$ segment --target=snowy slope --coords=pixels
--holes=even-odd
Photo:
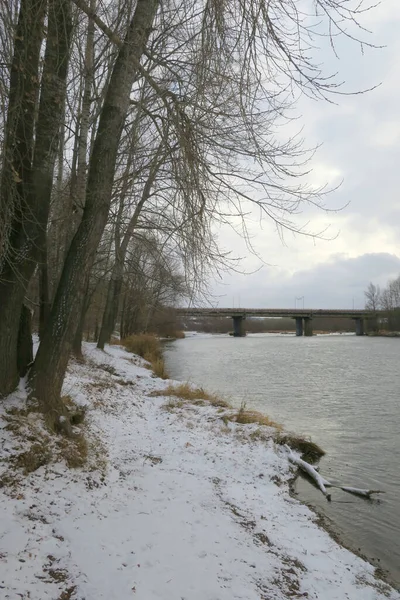
[[[141,361],[117,347],[109,347],[104,353],[86,344],[86,364],[71,364],[63,392],[89,407],[86,421],[93,451],[106,452],[106,464],[74,470],[59,462],[43,466],[26,477],[17,476],[13,484],[6,483],[11,470],[6,457],[21,450],[19,441],[5,426],[0,430],[2,451],[0,505],[0,598],[42,600],[157,600],[281,600],[292,598],[331,600],[400,600],[400,594],[373,577],[374,568],[333,541],[315,522],[315,515],[306,507],[289,496],[287,480],[293,475],[285,453],[274,448],[272,443],[250,442],[245,434],[254,426],[224,425],[216,407],[185,406],[177,410],[165,410],[166,397],[148,397],[149,392],[162,389],[169,383],[154,378]],[[25,392],[21,390],[7,399],[2,411],[3,417],[12,406],[23,406]]]

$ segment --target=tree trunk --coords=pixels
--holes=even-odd
[[[13,182],[2,180],[2,191],[8,190],[13,197],[14,212],[9,243],[10,247],[0,273],[0,303],[2,310],[0,321],[0,362],[7,360],[10,371],[3,382],[0,369],[0,394],[10,392],[17,381],[17,359],[18,327],[10,331],[9,322],[18,323],[21,314],[23,299],[37,261],[45,248],[46,232],[61,118],[65,99],[65,88],[72,28],[69,0],[49,0],[48,30],[42,78],[39,110],[35,135],[35,147],[32,159],[33,134],[37,92],[31,82],[25,115],[19,115],[19,123],[7,132],[8,139],[13,130],[17,141],[6,143],[5,158],[6,172],[11,170]],[[13,67],[21,70],[16,79],[23,74],[24,96],[28,95],[26,80],[39,81],[39,60],[46,2],[26,0],[21,3],[20,19],[23,23],[18,25]],[[14,104],[13,95],[10,91],[10,104],[9,113],[13,114]],[[4,328],[12,335],[4,342]],[[24,105],[27,101],[23,98],[19,100]],[[5,352],[10,352],[6,360]],[[32,32],[29,27],[36,27]],[[23,49],[19,48],[21,42]]]
[[[107,296],[105,309],[103,313],[101,328],[97,345],[98,348],[103,350],[105,344],[109,342],[115,327],[116,322],[118,315],[118,311],[120,303],[120,298],[123,281],[123,264],[119,264],[115,263],[107,291]]]
[[[86,192],[87,168],[88,138],[90,123],[90,112],[92,101],[92,88],[94,72],[94,44],[95,30],[93,18],[88,15],[88,25],[85,52],[85,64],[84,75],[83,92],[79,130],[79,136],[77,148],[77,167],[74,198],[75,204],[81,209],[83,209]],[[94,13],[96,9],[96,0],[90,0],[90,10]]]
[[[105,343],[109,343],[112,334],[116,324],[120,302],[120,298],[123,281],[123,269],[130,239],[137,225],[142,210],[146,202],[150,197],[152,188],[163,160],[160,158],[163,142],[161,141],[150,165],[149,174],[144,187],[142,195],[138,203],[127,227],[122,243],[120,245],[120,231],[122,212],[122,204],[116,224],[115,247],[115,263],[112,272],[107,292],[106,305],[103,314],[102,323],[97,347],[103,350]],[[120,201],[124,203],[124,197]]]
[[[84,296],[85,298],[79,321],[72,345],[72,351],[75,356],[79,359],[83,357],[82,350],[82,343],[84,328],[86,314],[90,304],[89,285],[88,285]]]
[[[111,79],[108,87],[90,160],[85,207],[81,222],[69,249],[52,308],[50,319],[39,348],[31,374],[32,396],[38,400],[47,414],[49,426],[55,426],[62,411],[62,407],[59,400],[63,381],[77,327],[76,315],[81,313],[85,291],[97,248],[106,223],[112,194],[112,190],[118,147],[124,123],[129,107],[131,89],[139,67],[139,61],[147,42],[160,0],[138,0],[133,18],[115,62]]]
[[[20,316],[25,292],[35,264],[27,266],[24,257],[26,240],[23,227],[23,217],[32,199],[33,190],[32,171],[33,137],[39,82],[39,62],[47,0],[21,0],[18,22],[15,34],[14,51],[10,75],[10,87],[4,147],[4,157],[1,172],[0,219],[1,223],[0,240],[0,396],[6,395],[14,389],[18,381],[17,348]]]
[[[0,279],[0,307],[1,311],[0,326],[0,397],[5,396],[13,391],[18,383],[19,373],[17,357],[18,347],[18,335],[20,323],[21,310],[14,307],[22,307],[25,294],[25,290],[21,285],[17,285],[18,282],[14,279],[15,283],[11,290],[7,289],[7,293],[3,298],[2,290],[3,286]]]
[[[83,310],[79,321],[72,345],[72,351],[75,357],[79,359],[83,358],[82,348],[82,344],[84,328],[86,312],[86,310]]]
[[[30,365],[33,361],[33,348],[31,326],[31,312],[24,304],[22,308],[18,336],[18,357],[17,361],[19,374],[20,377],[25,377]]]
[[[126,305],[127,293],[125,288],[123,295],[122,306],[120,320],[120,339],[123,340],[126,336],[126,324],[125,326],[126,320]]]
[[[42,253],[39,265],[39,338],[42,338],[46,324],[49,318],[50,312],[49,282],[48,277],[47,245],[47,244],[45,246],[42,250]]]

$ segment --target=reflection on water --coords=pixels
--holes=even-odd
[[[379,501],[371,502],[334,490],[332,503],[328,504],[319,492],[306,482],[299,479],[297,488],[300,497],[310,502],[331,519],[345,542],[362,551],[370,559],[390,572],[391,579],[400,585],[400,439],[398,431],[400,423],[400,371],[399,366],[400,340],[337,335],[298,338],[294,336],[261,334],[238,338],[226,336],[196,335],[167,344],[165,355],[168,371],[174,379],[187,380],[228,397],[233,404],[238,405],[244,400],[249,407],[266,412],[273,420],[283,423],[286,429],[309,435],[328,452],[321,462],[321,472],[328,479],[352,486],[386,490]]]

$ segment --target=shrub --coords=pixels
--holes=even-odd
[[[172,332],[171,337],[175,339],[183,339],[185,338],[185,334],[184,331],[180,330],[176,330]]]
[[[121,341],[126,350],[143,358],[150,363],[150,368],[157,377],[164,379],[168,378],[162,353],[162,347],[159,339],[155,336],[151,334],[142,334],[138,335],[132,335]]]
[[[161,345],[159,339],[153,335],[149,334],[140,334],[138,335],[132,335],[122,340],[122,345],[130,352],[138,355],[150,362],[160,359],[162,356]]]
[[[151,367],[154,374],[158,377],[162,379],[168,379],[168,374],[166,370],[165,363],[163,358],[161,358],[153,362],[151,362]]]
[[[274,440],[276,444],[289,446],[291,449],[299,451],[302,459],[308,462],[314,462],[323,456],[325,452],[322,448],[308,438],[288,433],[279,433]]]

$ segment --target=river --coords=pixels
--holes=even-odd
[[[209,335],[195,334],[165,345],[167,370],[172,378],[202,386],[211,392],[217,392],[237,407],[245,401],[248,408],[254,408],[269,415],[272,419],[283,424],[285,429],[311,436],[327,453],[320,462],[321,474],[326,478],[349,486],[385,490],[377,501],[368,501],[334,489],[331,504],[309,483],[299,477],[296,488],[299,498],[313,506],[329,520],[342,541],[388,573],[389,578],[396,586],[400,585],[400,339],[357,337],[353,335],[329,335],[299,338],[292,335],[254,334],[243,338],[233,338],[227,335]]]

